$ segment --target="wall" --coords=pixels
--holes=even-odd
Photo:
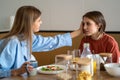
[[[0,17],[0,30],[2,29],[6,29],[10,27],[9,22],[9,17],[13,15],[15,15],[16,11],[20,6],[27,5],[32,5],[36,7],[42,11],[42,16],[43,24],[41,26],[41,30],[56,31],[71,31],[76,29],[79,28],[79,25],[83,14],[89,11],[93,10],[97,10],[101,11],[104,15],[107,22],[107,31],[120,31],[120,27],[119,29],[120,23],[119,24],[120,15],[119,17],[120,12],[120,8],[119,3],[120,5],[120,0],[0,0],[0,12],[1,10]]]

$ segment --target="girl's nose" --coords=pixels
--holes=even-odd
[[[86,24],[85,26],[84,24],[83,29],[86,30],[87,28]]]
[[[42,24],[42,21],[40,21],[40,24]]]

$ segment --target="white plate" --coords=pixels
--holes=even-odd
[[[62,72],[66,70],[65,69],[66,67],[62,65],[45,65],[45,66],[41,66],[37,68],[38,73],[49,74],[57,74]],[[48,67],[47,66],[57,66],[63,69],[64,70],[54,71],[44,71],[40,70],[44,67]]]

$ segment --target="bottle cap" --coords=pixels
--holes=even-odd
[[[88,43],[84,43],[84,48],[87,47],[89,47],[90,44]]]
[[[89,65],[91,61],[91,59],[89,58],[80,58],[76,63],[79,65]]]

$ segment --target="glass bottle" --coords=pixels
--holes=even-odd
[[[84,47],[82,52],[81,57],[82,58],[86,57],[91,59],[90,66],[90,72],[93,76],[94,72],[93,67],[93,56],[90,49],[90,44],[88,43],[84,43],[83,47]]]

